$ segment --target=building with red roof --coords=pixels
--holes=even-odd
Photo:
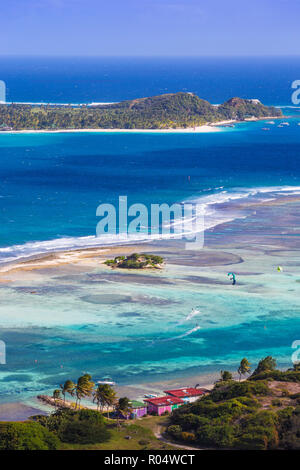
[[[158,415],[162,415],[166,411],[170,413],[175,409],[179,407],[185,403],[181,398],[170,396],[166,396],[164,397],[158,397],[145,399],[144,401],[147,405],[147,410],[149,414],[154,413]]]
[[[197,400],[201,397],[209,393],[209,390],[201,388],[197,388],[187,387],[188,388],[183,388],[171,390],[164,391],[164,394],[165,392],[167,396],[172,396],[172,397],[181,399],[185,403],[189,403],[193,402]]]

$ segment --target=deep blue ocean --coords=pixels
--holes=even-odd
[[[162,202],[178,202],[190,197],[208,195],[265,185],[270,186],[299,185],[299,146],[298,107],[283,108],[285,114],[296,116],[289,128],[279,128],[274,124],[269,132],[262,132],[262,123],[240,124],[235,129],[211,134],[87,134],[0,135],[1,160],[0,165],[0,247],[71,237],[94,236],[97,222],[96,209],[99,204],[105,202],[116,204],[119,196],[127,195],[129,204],[139,202],[147,204]],[[291,83],[300,76],[300,58],[223,59],[219,58],[178,59],[96,58],[1,58],[0,63],[0,79],[5,81],[7,89],[7,101],[75,103],[106,102],[178,91],[191,91],[214,103],[220,103],[234,96],[259,99],[269,105],[291,106]],[[0,259],[11,259],[11,254],[20,255],[39,251],[39,246],[14,251],[0,251]],[[56,247],[55,243],[47,248]]]
[[[1,57],[0,62],[0,78],[6,82],[7,90],[7,101],[24,102],[84,103],[97,102],[111,102],[178,91],[190,91],[215,104],[220,103],[234,96],[245,98],[258,98],[267,105],[291,105],[291,83],[300,77],[300,57],[258,58],[120,58],[36,58]]]
[[[186,91],[193,92],[213,103],[220,103],[234,96],[260,99],[264,104],[280,106],[288,117],[271,124],[264,122],[243,123],[212,133],[90,133],[0,134],[0,261],[9,261],[24,256],[57,249],[95,245],[96,209],[100,203],[118,204],[118,196],[128,196],[128,203],[170,203],[196,199],[207,206],[226,201],[228,214],[235,218],[234,210],[230,213],[231,201],[277,192],[300,193],[300,110],[291,103],[291,83],[300,77],[300,58],[194,59],[0,58],[0,77],[7,85],[7,101],[69,103],[111,102],[169,92]],[[291,342],[296,336],[299,308],[299,296],[286,277],[279,296],[276,275],[270,271],[260,277],[261,284],[255,284],[257,278],[249,276],[241,289],[233,294],[222,287],[185,284],[159,286],[114,282],[98,282],[96,278],[37,278],[33,287],[20,280],[18,285],[2,285],[0,292],[0,337],[8,343],[8,360],[1,373],[0,392],[7,400],[12,387],[21,398],[56,385],[57,375],[75,378],[78,373],[88,370],[100,376],[109,373],[115,380],[126,383],[204,370],[233,367],[241,356],[249,353],[254,360],[270,353],[281,356],[282,363],[288,363]],[[204,314],[201,319],[201,330],[187,336],[185,332],[195,326],[182,320],[198,305]],[[172,280],[188,274],[177,268],[164,274]],[[222,213],[211,211],[211,226],[224,221]],[[163,342],[170,337],[179,338],[176,342]],[[197,274],[196,269],[190,268],[189,276]],[[288,122],[289,126],[277,127],[281,122]],[[269,322],[267,331],[260,322]],[[204,276],[214,276],[208,268]],[[30,295],[28,289],[38,292],[36,296]],[[144,347],[156,340],[155,347]],[[250,264],[248,271],[258,269]]]

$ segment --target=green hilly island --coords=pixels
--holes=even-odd
[[[191,93],[178,92],[171,94],[165,94],[157,96],[124,101],[112,104],[91,106],[87,105],[78,106],[54,105],[4,104],[0,104],[0,125],[2,129],[23,130],[87,129],[154,129],[183,128],[199,126],[209,123],[215,123],[226,120],[243,120],[282,116],[281,110],[274,107],[265,106],[257,100],[252,100],[237,98],[232,98],[220,105],[213,105]]]

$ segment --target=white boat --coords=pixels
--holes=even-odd
[[[268,124],[274,125],[275,123],[275,121],[266,121],[267,125]]]
[[[104,384],[112,386],[115,386],[116,385],[116,381],[115,383],[110,377],[104,377],[103,379],[96,382],[98,384]]]

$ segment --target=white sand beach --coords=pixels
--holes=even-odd
[[[1,135],[6,134],[35,134],[39,133],[43,134],[48,133],[72,133],[76,132],[83,133],[201,133],[216,132],[220,131],[217,123],[214,125],[206,125],[188,128],[178,128],[174,129],[170,128],[166,129],[119,129],[115,128],[109,129],[102,128],[92,129],[60,129],[38,130],[13,130],[1,131]],[[223,122],[218,124],[226,124],[227,120]],[[232,120],[227,122],[233,122]]]

